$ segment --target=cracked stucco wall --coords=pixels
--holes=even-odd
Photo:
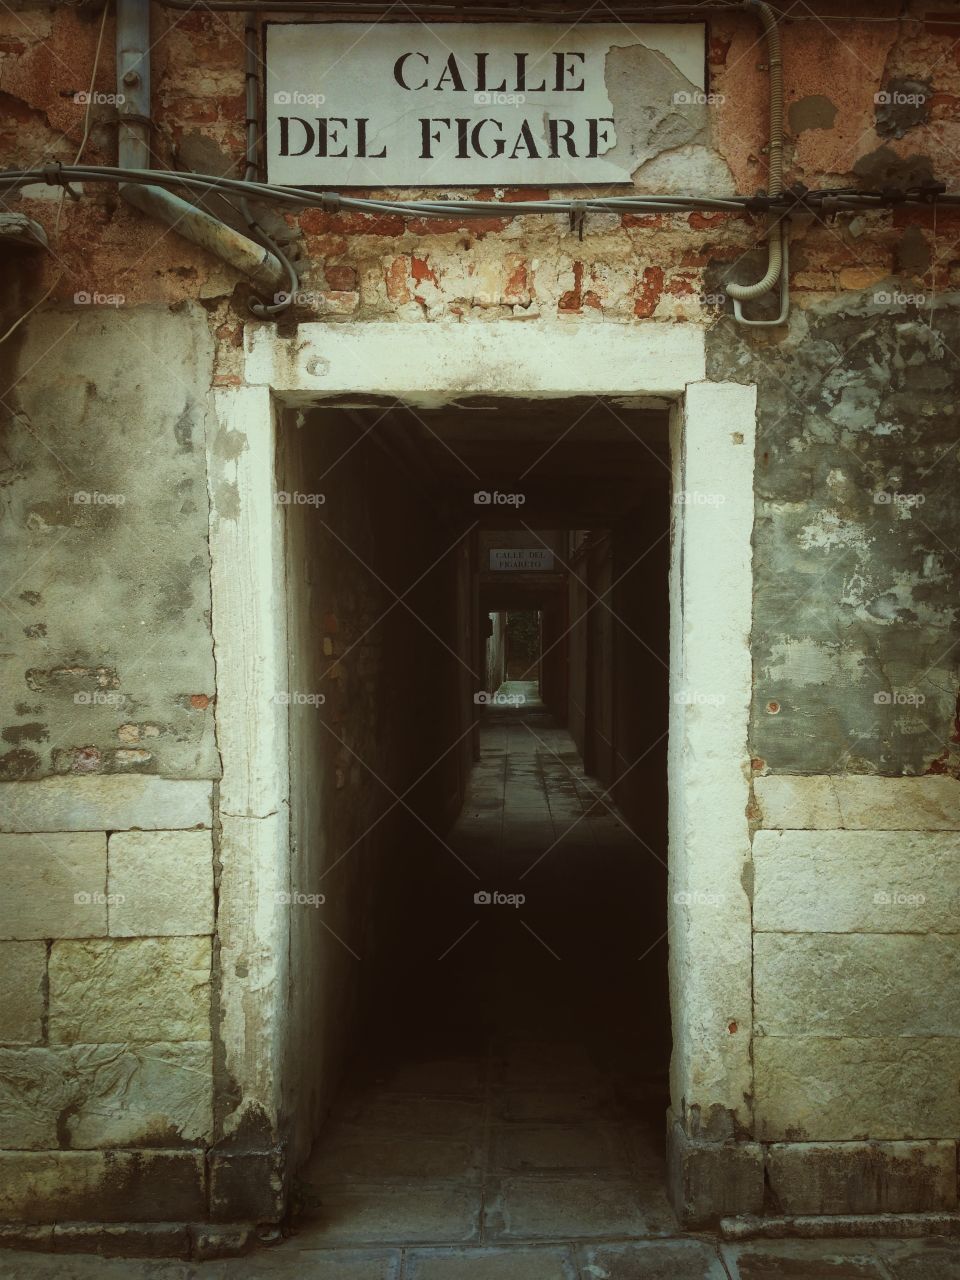
[[[755,544],[754,631],[754,698],[751,743],[757,769],[802,773],[957,774],[958,757],[957,699],[960,682],[960,620],[956,588],[960,539],[960,463],[957,456],[957,374],[960,322],[956,296],[944,295],[924,307],[880,304],[859,295],[794,313],[789,329],[756,346],[731,329],[716,329],[709,342],[711,374],[757,383],[759,412]]]

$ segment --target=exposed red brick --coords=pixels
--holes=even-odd
[[[664,218],[663,214],[640,214],[628,212],[621,215],[621,223],[624,228],[657,228],[663,226]]]
[[[220,120],[244,121],[246,116],[246,106],[243,94],[228,96],[221,96],[217,99],[220,111]]]
[[[583,263],[578,261],[573,263],[574,287],[562,295],[558,302],[558,310],[566,312],[574,312],[580,310],[582,305],[582,293]]]
[[[438,283],[437,278],[426,259],[412,255],[410,265],[410,274],[414,281],[419,282],[426,280],[433,282],[434,284]]]
[[[387,295],[393,301],[403,304],[411,301],[411,295],[408,285],[409,259],[400,255],[392,260],[385,273],[385,279]]]
[[[203,694],[192,694],[190,698],[191,707],[198,709],[206,709],[210,701],[209,695]]]
[[[653,314],[658,304],[663,291],[664,273],[662,268],[650,266],[644,269],[639,295],[635,300],[634,313],[637,317],[646,318]]]
[[[218,327],[216,331],[217,337],[226,344],[239,349],[243,344],[243,326],[240,324],[223,324]]]
[[[734,215],[724,211],[712,211],[706,212],[698,210],[693,210],[688,214],[687,219],[688,224],[691,228],[701,230],[709,230],[724,222],[729,221]]]
[[[521,261],[514,268],[508,277],[503,290],[505,299],[513,300],[517,298],[527,298],[529,294],[528,268],[526,261]]]
[[[466,231],[481,238],[485,233],[503,230],[512,219],[501,217],[470,217],[459,219],[437,218],[411,218],[408,223],[408,230],[416,235],[460,234]]]
[[[357,284],[357,272],[354,267],[344,264],[328,264],[325,268],[326,279],[329,288],[336,291],[355,291]]]
[[[349,235],[372,235],[398,237],[403,235],[405,228],[404,218],[398,215],[382,213],[370,214],[354,211],[335,213],[327,213],[320,209],[307,209],[300,216],[300,226],[304,233],[316,235],[334,233]]]

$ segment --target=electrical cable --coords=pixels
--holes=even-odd
[[[382,5],[368,4],[353,4],[343,0],[315,3],[280,0],[160,0],[162,7],[178,11],[217,11],[322,15],[329,14],[342,14],[359,20],[373,14],[380,18],[390,14],[417,20],[436,17],[464,18],[464,5],[456,3],[419,3]],[[513,6],[480,3],[468,7],[470,20],[480,17],[559,21],[612,20],[598,13],[596,6],[553,10],[526,4]],[[703,4],[634,6],[610,12],[615,20],[647,21],[660,17],[689,17],[712,10],[738,10],[741,6],[737,0],[708,0]]]
[[[392,213],[407,217],[483,217],[495,212],[505,216],[586,213],[725,211],[735,213],[780,212],[784,214],[807,211],[816,214],[900,206],[960,206],[960,193],[948,193],[943,183],[929,182],[905,189],[860,190],[855,188],[787,189],[778,195],[737,195],[722,197],[695,195],[604,196],[534,200],[417,199],[401,200],[354,196],[307,187],[280,185],[216,175],[107,166],[54,164],[37,168],[0,170],[0,193],[42,183],[65,186],[70,183],[107,182],[179,187],[204,194],[225,194],[303,208],[318,208],[331,213],[351,211],[373,214]]]

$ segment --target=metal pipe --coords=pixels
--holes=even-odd
[[[783,92],[782,49],[776,13],[763,0],[744,0],[744,7],[757,12],[765,33],[770,81],[770,121],[768,151],[769,158],[768,194],[775,198],[783,193]],[[781,216],[772,213],[767,220],[768,262],[766,271],[759,281],[749,285],[725,281],[725,290],[734,301],[735,316],[738,321],[745,324],[738,303],[764,296],[776,285],[784,269],[784,238],[786,234],[785,223]],[[785,321],[785,309],[782,298],[781,312]]]
[[[435,17],[465,18],[490,17],[518,20],[578,21],[582,20],[607,21],[612,17],[619,20],[647,20],[658,17],[692,17],[706,11],[742,8],[741,0],[711,0],[704,4],[631,6],[620,10],[604,6],[606,17],[593,6],[563,9],[548,9],[530,5],[513,6],[490,4],[471,5],[467,8],[457,3],[414,3],[397,8],[397,4],[355,4],[345,0],[320,0],[316,3],[279,0],[160,0],[162,7],[182,11],[215,11],[324,15],[345,15],[360,19],[371,15],[381,19],[397,11],[398,17],[413,20]]]
[[[250,277],[260,289],[276,292],[288,279],[288,271],[274,253],[203,210],[172,194],[159,185],[120,182],[120,195],[131,205],[157,218],[186,238],[218,256],[221,260]],[[144,170],[150,168],[150,39],[149,0],[117,0],[116,32],[118,94],[118,169]]]
[[[780,309],[776,318],[761,320],[750,320],[743,315],[741,298],[732,298],[735,321],[742,325],[750,327],[772,327],[786,323],[789,313],[790,298],[789,281],[789,244],[787,222],[785,218],[780,225],[779,233],[782,250],[782,272],[780,282]]]
[[[246,140],[244,181],[255,181],[258,176],[258,148],[260,135],[258,53],[255,19],[247,18],[245,22],[244,40],[245,54],[245,108]],[[273,253],[286,272],[287,291],[275,295],[272,303],[266,304],[252,298],[248,304],[255,315],[262,319],[271,318],[292,307],[299,284],[299,279],[296,269],[256,220],[245,195],[236,202],[254,240]]]

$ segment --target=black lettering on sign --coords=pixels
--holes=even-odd
[[[539,153],[529,122],[525,119],[522,123],[516,140],[513,149],[510,154],[510,159],[525,158],[539,158]],[[521,145],[525,148],[525,152],[520,150]]]
[[[428,56],[421,52],[408,52],[401,55],[394,64],[394,78],[398,85],[405,90],[423,89],[428,84],[426,76],[420,85],[409,85],[405,79],[405,64],[408,58],[419,58],[423,60],[424,64],[428,64]]]
[[[348,157],[348,152],[346,146],[340,151],[329,151],[330,145],[336,146],[340,140],[340,135],[336,126],[341,126],[346,129],[348,121],[344,118],[318,118],[318,137],[316,157],[336,159]]]
[[[368,143],[367,136],[367,126],[369,122],[369,118],[357,118],[357,151],[356,153],[358,158],[370,158],[375,159],[384,158],[387,154],[385,145],[379,152],[374,153],[368,152],[367,147]]]
[[[519,92],[544,92],[546,88],[546,82],[544,78],[539,85],[534,86],[526,84],[526,79],[527,69],[526,65],[528,54],[524,52],[515,54],[517,67],[516,84],[516,90]]]
[[[431,125],[442,125],[449,129],[452,121],[448,118],[420,118],[421,130],[421,159],[434,159],[432,145],[440,143],[441,136],[439,131],[431,131]]]
[[[548,122],[548,133],[551,158],[558,158],[560,154],[560,142],[566,143],[566,155],[577,158],[578,154],[574,137],[574,122],[568,119],[556,118],[550,118]]]
[[[299,117],[281,116],[279,120],[280,130],[280,146],[279,155],[284,156],[302,156],[313,146],[315,139],[315,132],[313,126],[307,121]],[[292,122],[302,126],[306,140],[299,150],[290,150],[290,126]]]
[[[465,86],[455,54],[451,53],[445,63],[443,72],[434,87],[436,91],[441,91],[446,88],[448,79],[450,85],[455,91],[464,92]]]
[[[555,73],[554,92],[584,92],[584,82],[581,77],[579,84],[565,84],[565,76],[574,74],[574,66],[566,64],[566,59],[578,59],[582,65],[585,61],[585,52],[571,52],[567,53],[558,52],[554,53],[555,66]]]
[[[599,153],[598,146],[600,142],[611,144],[612,140],[607,129],[600,129],[601,125],[614,124],[614,118],[589,118],[587,122],[588,128],[588,139],[589,143],[587,156],[591,158],[597,157]]]
[[[482,158],[487,159],[499,157],[504,153],[505,145],[503,138],[499,136],[494,139],[494,149],[492,155],[488,155],[483,146],[482,137],[482,132],[485,126],[490,125],[502,133],[502,127],[499,121],[491,118],[484,118],[475,124],[471,134],[471,142],[474,153]]]
[[[488,86],[486,80],[487,72],[486,63],[489,56],[488,52],[478,52],[476,56],[477,60],[477,90],[486,92],[497,93],[506,91],[506,78],[502,79],[500,84],[496,86]]]

